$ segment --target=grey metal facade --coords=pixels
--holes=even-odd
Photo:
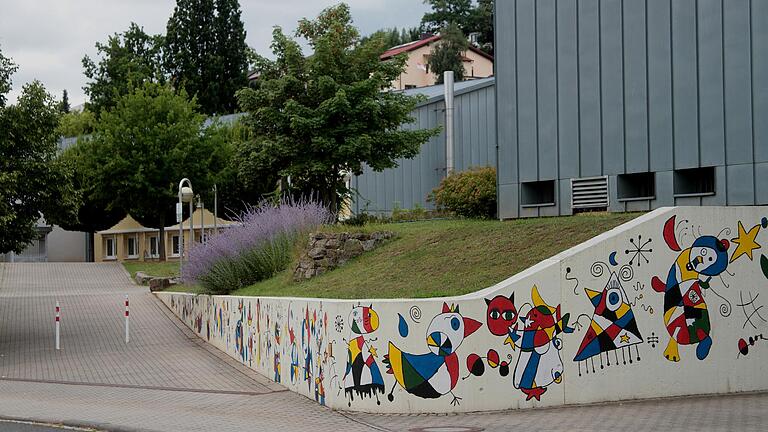
[[[402,127],[406,129],[424,129],[442,127],[441,133],[423,145],[419,154],[412,159],[398,159],[398,167],[377,173],[366,166],[363,175],[351,177],[351,187],[358,192],[353,200],[352,209],[353,213],[367,212],[373,214],[386,214],[391,212],[395,205],[405,209],[411,209],[418,205],[431,210],[434,206],[426,200],[432,190],[438,186],[446,171],[445,117],[444,86],[432,86],[427,88],[406,90],[406,93],[426,95],[428,99],[416,107],[412,114],[414,122]],[[494,78],[487,78],[478,80],[456,83],[454,102],[454,170],[459,171],[474,167],[496,165],[496,130]]]
[[[571,214],[571,179],[607,176],[610,211],[646,210],[669,205],[745,205],[768,204],[768,0],[497,0],[495,57],[497,102],[499,213],[502,218]],[[620,200],[620,183],[638,180],[631,173],[645,173],[653,183],[652,192]],[[554,184],[554,203],[523,198],[527,187]],[[697,183],[711,171],[715,182],[700,189],[687,189],[685,182]]]

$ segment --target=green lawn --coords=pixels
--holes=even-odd
[[[166,277],[167,276],[179,276],[179,263],[174,261],[175,262],[124,262],[123,265],[130,274],[132,279],[135,278],[136,273],[140,271],[152,276]]]
[[[295,283],[290,279],[293,265],[287,270],[270,279],[236,291],[232,295],[285,296],[339,298],[388,298],[445,296],[466,294],[495,284],[543,260],[634,218],[637,214],[588,213],[569,217],[523,219],[502,222],[498,221],[450,220],[364,226],[363,229],[345,226],[328,228],[335,231],[365,231],[390,230],[396,233],[397,237],[373,251],[356,258],[340,268],[307,281]]]

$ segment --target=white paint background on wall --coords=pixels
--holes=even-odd
[[[325,353],[330,342],[333,357],[323,356],[326,405],[338,409],[384,413],[461,412],[508,409],[685,395],[768,390],[768,376],[765,365],[768,358],[768,342],[757,342],[746,356],[738,356],[737,340],[768,332],[766,324],[756,318],[757,331],[747,324],[739,303],[739,292],[763,294],[758,301],[768,301],[768,281],[760,270],[760,254],[768,254],[768,230],[760,229],[757,240],[763,247],[754,251],[752,261],[744,255],[727,267],[734,276],[722,273],[727,289],[719,278],[713,278],[711,286],[731,303],[731,314],[726,318],[719,313],[723,300],[705,290],[713,341],[709,355],[703,362],[696,358],[696,345],[680,345],[681,362],[674,363],[662,358],[669,337],[663,321],[663,293],[654,292],[650,283],[652,276],[666,277],[679,252],[671,251],[662,238],[663,224],[674,214],[679,222],[687,219],[695,234],[716,236],[725,228],[730,228],[730,234],[720,236],[729,240],[736,237],[738,221],[748,230],[768,214],[768,207],[679,207],[658,209],[536,265],[498,284],[475,293],[451,298],[372,300],[334,300],[216,296],[212,297],[173,293],[157,293],[158,297],[193,329],[195,317],[202,316],[201,337],[205,338],[209,304],[228,304],[228,312],[224,317],[224,336],[215,331],[212,316],[210,343],[237,359],[234,337],[239,314],[238,301],[251,304],[254,320],[250,326],[243,322],[244,342],[253,334],[256,352],[256,300],[261,306],[262,355],[258,363],[255,357],[243,363],[274,379],[272,352],[267,359],[265,336],[274,344],[273,329],[266,329],[266,313],[269,309],[271,328],[279,314],[281,335],[280,354],[282,385],[315,400],[315,383],[303,381],[303,355],[301,341],[301,323],[305,307],[328,315],[321,351]],[[594,309],[583,288],[602,291],[611,273],[606,268],[599,278],[589,272],[595,261],[607,262],[611,252],[616,251],[617,266],[610,266],[610,271],[617,271],[632,257],[624,252],[638,235],[650,240],[653,252],[647,255],[650,262],[633,263],[633,279],[622,284],[632,306],[643,341],[637,346],[641,360],[636,362],[636,349],[632,347],[633,364],[616,365],[611,351],[611,367],[599,368],[599,357],[595,357],[595,373],[579,373],[579,364],[573,361],[590,320],[581,316],[582,328],[570,334],[561,334],[564,375],[561,383],[550,385],[539,401],[527,400],[521,391],[513,387],[512,378],[520,349],[513,351],[487,329],[485,298],[514,293],[516,308],[531,300],[531,288],[535,283],[544,300],[553,307],[561,304],[562,314],[569,313],[571,327],[582,313],[591,318]],[[434,399],[423,399],[405,392],[386,371],[383,361],[390,340],[405,353],[427,354],[426,329],[433,317],[441,312],[443,302],[460,305],[461,315],[483,322],[483,326],[464,340],[458,349],[460,377],[453,391],[461,400],[459,406],[451,406],[451,394]],[[365,337],[378,352],[376,360],[387,389],[377,397],[355,397],[351,404],[340,387],[346,366],[350,311],[357,305],[372,306],[379,316],[379,329]],[[502,378],[497,370],[486,366],[482,377],[469,376],[466,359],[472,352],[484,357],[490,348],[496,350],[501,359],[510,361],[510,374]],[[286,318],[289,304],[295,318],[292,322],[300,355],[299,381],[290,383],[291,352]],[[398,332],[398,312],[409,323],[409,336],[403,339]],[[409,309],[416,305],[423,312],[418,324],[409,317]],[[679,238],[682,249],[693,243],[693,233]],[[574,295],[574,281],[565,279],[568,267],[580,283]],[[343,332],[336,332],[335,325],[337,315],[344,319]],[[652,333],[660,338],[654,349],[647,340]],[[392,403],[385,397],[396,384]],[[640,304],[653,307],[653,315],[646,311]],[[732,241],[728,252],[731,256],[736,246]],[[645,287],[635,291],[637,281]],[[313,356],[318,357],[313,340]]]

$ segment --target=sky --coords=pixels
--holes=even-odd
[[[133,20],[149,34],[165,33],[166,22],[174,10],[175,0],[0,0],[0,48],[5,56],[12,58],[19,68],[13,78],[13,89],[9,96],[11,104],[15,101],[24,83],[37,79],[58,99],[66,88],[71,106],[76,106],[85,102],[86,97],[82,88],[86,83],[81,61],[86,54],[93,58],[97,54],[94,46],[97,41],[105,41],[110,34],[125,31]],[[288,32],[294,30],[299,19],[315,17],[322,9],[338,2],[330,0],[240,0],[243,20],[247,34],[246,42],[258,52],[265,55],[270,54],[269,46],[273,26],[278,25]],[[422,0],[348,0],[355,24],[364,35],[381,28],[416,26],[427,9]]]

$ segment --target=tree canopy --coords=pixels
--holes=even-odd
[[[98,116],[103,112],[115,106],[118,99],[123,96],[132,92],[134,88],[141,87],[145,82],[161,83],[165,82],[165,75],[163,69],[163,35],[149,35],[139,26],[135,23],[131,23],[128,30],[122,33],[115,33],[104,43],[97,42],[95,46],[99,54],[96,62],[86,55],[82,60],[85,76],[90,80],[83,89],[90,98],[85,107]]]
[[[493,54],[494,30],[493,16],[495,0],[478,0],[475,6],[472,0],[424,0],[424,3],[431,6],[431,11],[424,14],[421,23],[422,30],[431,33],[436,33],[443,30],[452,23],[457,25],[464,35],[478,33],[477,46],[490,54]]]
[[[326,9],[314,20],[302,19],[295,34],[305,39],[314,52],[312,56],[305,56],[298,42],[284,34],[280,28],[274,29],[272,47],[276,60],[262,59],[259,70],[260,77],[252,88],[243,89],[238,94],[240,106],[250,114],[245,120],[255,136],[240,152],[246,169],[274,169],[284,178],[290,177],[293,186],[300,194],[317,193],[323,201],[334,207],[338,206],[340,196],[349,192],[344,181],[346,173],[361,174],[365,163],[376,171],[397,166],[397,158],[408,158],[417,155],[421,145],[438,132],[434,130],[403,130],[400,125],[413,121],[410,114],[417,102],[416,98],[401,93],[384,91],[403,70],[405,57],[382,63],[378,58],[386,47],[380,37],[361,44],[359,34],[351,22],[349,7],[344,3]]]
[[[106,212],[128,212],[142,224],[162,230],[173,219],[178,183],[184,176],[193,179],[196,192],[210,189],[210,173],[223,169],[220,152],[208,145],[210,141],[203,139],[202,128],[204,117],[196,112],[197,106],[195,100],[189,100],[185,91],[178,92],[166,85],[147,83],[117,100],[115,108],[103,113],[90,139],[80,141],[79,156],[82,160],[78,172],[86,177],[80,182],[87,203]],[[165,249],[161,243],[161,253]]]
[[[56,129],[58,121],[58,104],[39,82],[35,81],[24,86],[16,104],[6,105],[6,95],[11,89],[10,77],[16,69],[15,65],[0,52],[0,253],[13,252],[19,253],[38,235],[35,228],[37,222],[44,215],[47,223],[60,224],[76,219],[79,197],[72,185],[72,169],[56,159],[57,143]]]
[[[165,64],[172,81],[177,88],[185,88],[190,95],[196,96],[202,111],[208,115],[233,113],[237,106],[235,95],[236,91],[247,85],[248,61],[249,48],[245,42],[246,33],[241,18],[240,6],[237,0],[178,0],[175,9],[167,24],[166,43],[167,54]]]
[[[458,25],[451,23],[441,33],[441,39],[434,46],[430,54],[428,62],[430,70],[436,75],[436,84],[442,84],[444,77],[443,75],[445,71],[453,71],[455,81],[462,81],[464,77],[463,53],[468,49],[469,44]]]
[[[62,93],[62,98],[58,105],[59,111],[63,114],[68,113],[70,110],[70,105],[68,96],[68,92],[65,88]]]

